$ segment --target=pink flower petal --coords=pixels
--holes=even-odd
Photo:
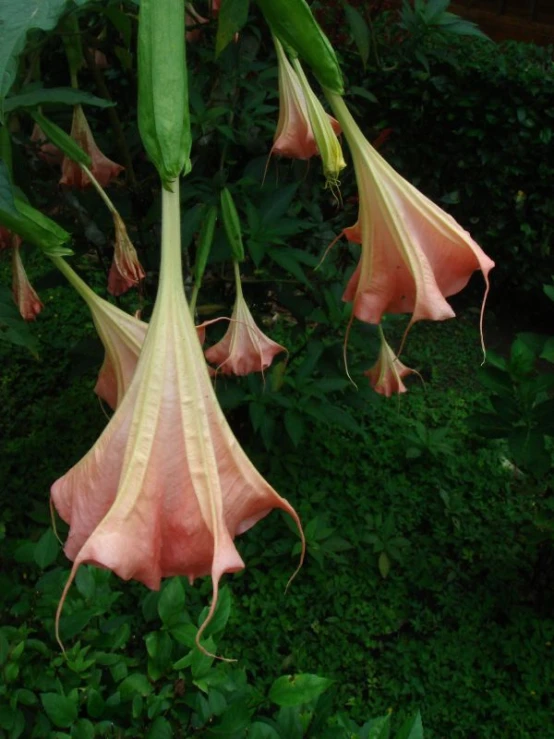
[[[76,105],[74,109],[71,136],[92,159],[90,170],[101,186],[105,187],[125,169],[120,165],[108,159],[100,150],[96,144],[81,105]],[[62,163],[62,177],[60,181],[61,185],[83,189],[91,185],[90,180],[78,164],[65,156]]]

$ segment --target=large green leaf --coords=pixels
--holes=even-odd
[[[17,71],[18,58],[24,48],[28,32],[32,30],[39,30],[48,31],[54,29],[65,11],[74,4],[82,6],[89,0],[73,0],[73,4],[65,0],[2,0],[0,7],[0,99],[4,98],[14,82]]]
[[[249,0],[223,0],[219,13],[218,20],[218,25],[215,46],[216,59],[231,41],[237,32],[241,30],[248,18]]]
[[[361,13],[357,9],[343,1],[345,15],[362,61],[363,66],[365,70],[369,58],[370,48],[370,34],[369,29],[365,20]]]
[[[77,104],[94,106],[101,108],[105,108],[114,106],[113,102],[96,96],[86,91],[65,87],[47,88],[40,87],[4,99],[4,114],[20,108],[34,108],[39,106],[61,104],[72,106]]]
[[[49,719],[53,722],[56,727],[63,728],[70,727],[77,718],[78,712],[77,705],[68,697],[54,693],[42,693],[41,699],[44,709]]]
[[[19,235],[26,241],[39,247],[50,256],[61,256],[73,253],[63,246],[71,238],[69,233],[63,229],[50,219],[21,199],[14,197],[8,169],[5,163],[0,159],[0,224]]]
[[[270,689],[269,694],[269,699],[274,703],[280,706],[296,706],[313,700],[329,688],[333,681],[313,674],[300,674],[298,675],[285,675],[275,680]]]

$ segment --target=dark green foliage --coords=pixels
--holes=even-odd
[[[318,270],[314,269],[334,235],[357,219],[353,173],[344,174],[342,211],[323,187],[318,163],[272,161],[263,175],[277,117],[276,74],[269,37],[245,19],[246,3],[228,3],[223,32],[206,23],[204,44],[188,44],[195,165],[181,188],[187,279],[195,262],[206,267],[197,311],[202,319],[227,312],[233,299],[229,238],[220,222],[205,240],[202,225],[229,182],[238,208],[246,259],[241,268],[245,295],[257,319],[291,353],[262,376],[215,381],[235,433],[262,472],[297,507],[306,528],[306,564],[284,592],[299,556],[298,535],[275,513],[237,540],[248,569],[227,579],[215,617],[206,630],[206,649],[240,661],[236,666],[215,661],[193,647],[212,585],[168,579],[159,594],[120,581],[106,571],[81,567],[60,618],[65,657],[53,639],[54,614],[69,568],[49,524],[48,487],[88,450],[105,426],[105,415],[92,391],[103,354],[86,307],[51,272],[39,252],[23,256],[46,307],[32,328],[19,326],[1,293],[0,335],[34,350],[38,361],[21,348],[0,343],[2,428],[0,507],[0,737],[206,737],[376,739],[410,739],[431,738],[550,739],[554,594],[551,450],[551,382],[534,376],[534,358],[553,359],[552,338],[521,336],[509,360],[500,359],[476,373],[481,360],[475,313],[441,325],[417,325],[411,330],[405,361],[420,372],[426,385],[411,377],[407,396],[389,401],[372,393],[362,373],[375,359],[378,341],[374,328],[354,323],[348,347],[349,368],[361,387],[354,389],[343,373],[343,339],[350,312],[341,295],[359,253],[358,246],[337,246]],[[550,277],[552,76],[549,52],[519,45],[496,48],[478,41],[417,40],[400,32],[391,14],[379,18],[364,12],[372,43],[353,33],[366,70],[353,47],[342,46],[351,102],[372,141],[391,128],[382,153],[404,174],[457,217],[497,261],[492,298],[539,295],[535,288]],[[127,169],[128,187],[112,187],[111,195],[124,216],[148,274],[142,293],[122,300],[129,311],[144,307],[146,319],[156,292],[160,213],[153,169],[142,153],[137,130],[132,37],[134,18],[112,3],[92,10],[85,33],[110,54],[109,80],[134,171]],[[14,144],[14,177],[33,203],[73,233],[74,265],[102,295],[111,254],[112,219],[94,193],[59,192],[59,172],[28,152],[32,119],[23,111]],[[61,44],[38,33],[34,43],[44,45],[43,84],[56,89],[68,84]],[[91,107],[89,117],[99,144],[110,157],[122,160],[105,111]],[[485,412],[497,438],[483,440],[466,420]],[[542,437],[538,447],[502,440],[520,428]],[[71,109],[52,105],[52,118],[69,131]],[[404,322],[387,319],[387,336],[401,339]],[[81,71],[81,83],[97,93],[92,69]],[[240,26],[238,43],[229,42]]]

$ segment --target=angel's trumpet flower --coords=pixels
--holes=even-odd
[[[377,360],[373,367],[368,370],[364,373],[368,378],[373,389],[378,393],[389,397],[396,392],[398,394],[407,392],[407,389],[402,381],[403,378],[410,374],[418,374],[415,370],[409,368],[402,363],[385,339],[384,334],[379,325],[381,344],[379,355]]]
[[[126,292],[132,287],[136,286],[145,276],[144,271],[139,261],[136,250],[128,235],[126,227],[118,213],[114,210],[112,214],[114,219],[115,233],[114,255],[108,279],[108,290],[112,295],[118,296]]]
[[[485,300],[489,287],[488,275],[494,263],[458,223],[398,174],[366,140],[348,110],[342,98],[332,93],[327,93],[331,106],[341,125],[352,155],[359,191],[359,215],[357,224],[349,229],[348,239],[361,241],[361,259],[346,288],[344,300],[353,301],[353,313],[358,319],[378,325],[384,313],[412,313],[411,323],[422,319],[443,320],[456,315],[445,298],[463,290],[474,271],[481,270],[485,280],[486,288],[481,314],[481,327]]]
[[[299,525],[296,511],[256,471],[234,437],[217,402],[184,291],[182,278],[178,180],[162,191],[162,259],[159,288],[154,310],[134,377],[122,401],[99,439],[85,457],[51,487],[55,506],[70,528],[64,551],[74,564],[58,610],[58,620],[65,595],[80,564],[90,563],[113,570],[124,579],[136,579],[157,590],[162,577],[182,575],[191,579],[211,573],[214,593],[208,615],[197,635],[197,644],[216,607],[219,581],[223,573],[237,571],[245,566],[232,541],[276,507],[288,512]]]
[[[286,352],[285,348],[267,337],[257,326],[245,301],[242,290],[238,262],[234,262],[235,272],[236,294],[234,307],[228,330],[220,341],[205,351],[206,360],[217,366],[217,371],[225,374],[244,375],[254,372],[262,372],[270,366],[275,356],[282,352]]]
[[[51,257],[54,263],[87,304],[91,312],[94,324],[105,350],[105,356],[94,390],[114,411],[122,400],[134,374],[147,330],[149,325],[98,296],[74,271],[63,258]]]
[[[278,123],[271,152],[287,157],[301,159],[308,159],[319,153],[320,149],[334,151],[338,143],[336,136],[340,131],[340,124],[325,112],[314,93],[308,86],[310,97],[309,103],[302,83],[288,59],[282,46],[278,40],[274,38],[279,67],[279,90],[280,102]],[[316,129],[320,136],[317,142],[311,118],[319,122]],[[332,137],[333,141],[326,145],[326,137]],[[316,111],[318,115],[310,114],[310,110]],[[331,163],[326,165],[331,169],[335,166]]]
[[[105,188],[124,168],[106,157],[97,146],[81,106],[77,104],[74,108],[71,136],[90,157],[92,162],[90,170],[100,185]],[[91,183],[90,179],[79,164],[65,156],[62,163],[62,176],[60,184],[81,189],[88,187]]]
[[[12,235],[12,289],[14,300],[17,305],[22,318],[26,321],[34,321],[44,307],[28,278],[20,254],[20,248],[21,240],[18,236]]]

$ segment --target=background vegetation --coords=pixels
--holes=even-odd
[[[200,41],[188,45],[195,140],[192,174],[183,182],[184,242],[192,264],[202,207],[217,201],[220,186],[227,182],[240,206],[250,260],[245,268],[245,295],[269,333],[290,348],[291,360],[265,376],[217,381],[217,389],[235,432],[258,467],[301,513],[308,541],[308,561],[285,595],[285,585],[298,559],[297,537],[275,512],[237,542],[248,569],[231,578],[211,633],[220,654],[238,659],[238,665],[212,664],[193,649],[194,627],[209,596],[209,582],[190,586],[172,578],[159,594],[83,566],[63,612],[62,637],[69,648],[66,660],[53,639],[53,618],[69,567],[49,526],[48,487],[86,452],[105,425],[105,415],[92,391],[102,352],[86,309],[37,252],[25,255],[30,274],[46,306],[33,328],[40,356],[0,343],[0,402],[2,406],[0,628],[0,737],[174,736],[297,737],[385,736],[390,722],[400,737],[418,737],[418,707],[429,738],[553,737],[551,696],[554,632],[552,450],[552,350],[544,329],[553,312],[541,286],[551,282],[552,176],[552,51],[519,44],[493,45],[478,38],[419,31],[379,2],[364,17],[370,40],[366,52],[341,9],[322,4],[322,22],[339,38],[352,108],[387,160],[469,229],[497,263],[487,317],[488,366],[481,369],[476,310],[482,289],[479,280],[455,305],[460,317],[441,325],[416,324],[409,337],[406,361],[423,375],[400,400],[377,397],[363,382],[357,391],[345,380],[341,357],[348,308],[341,302],[342,288],[356,261],[355,246],[338,245],[318,272],[313,270],[328,242],[357,216],[352,172],[342,178],[342,208],[323,187],[319,163],[272,161],[263,177],[277,115],[276,62],[254,9],[238,41],[213,61],[214,21],[204,26]],[[142,153],[135,122],[133,8],[105,2],[82,15],[84,40],[106,52],[110,66],[103,72],[92,64],[80,73],[81,86],[104,96],[103,80],[115,101],[128,152],[119,150],[107,110],[86,109],[98,142],[108,157],[132,161],[125,186],[111,188],[148,273],[143,291],[124,300],[124,307],[149,313],[156,287],[159,212],[154,172]],[[13,133],[16,180],[32,201],[74,233],[75,265],[102,295],[111,254],[110,216],[93,194],[58,190],[59,171],[41,161],[30,146],[31,119],[21,112]],[[228,247],[222,230],[217,237],[198,311],[203,319],[224,311],[233,299]],[[59,31],[33,37],[23,67],[40,51],[43,86],[67,85],[67,65]],[[351,371],[357,380],[373,360],[378,346],[372,328],[356,325],[351,342]],[[303,684],[274,683],[281,676],[302,672],[333,680]],[[47,112],[69,131],[71,109],[58,106]],[[403,321],[390,321],[390,333],[401,336]],[[4,285],[10,281],[6,262],[0,265]]]

